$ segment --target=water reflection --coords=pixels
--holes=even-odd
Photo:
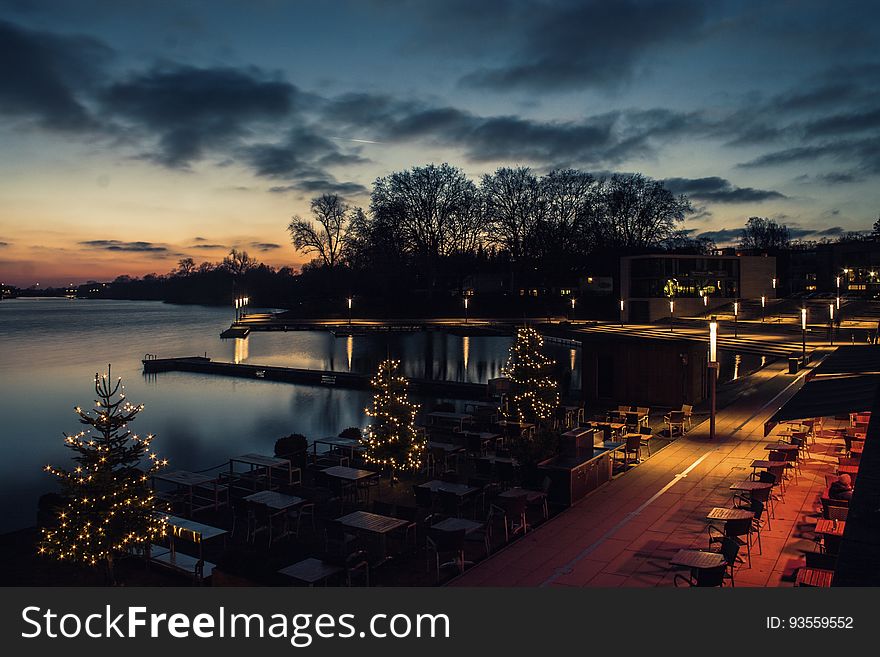
[[[577,356],[577,350],[574,348],[570,348],[570,367],[571,371],[575,371]]]
[[[465,373],[465,378],[467,378],[467,373],[469,361],[470,349],[470,336],[464,336],[462,340],[463,360],[464,367]]]
[[[354,345],[354,339],[352,335],[349,335],[346,340],[346,351],[347,357],[348,371],[350,372],[352,368],[352,364]]]
[[[238,364],[247,360],[249,351],[249,337],[243,338],[234,338],[234,363]]]
[[[739,377],[740,366],[742,361],[742,358],[740,354],[736,354],[734,362],[734,371],[732,376],[732,380],[737,380]]]

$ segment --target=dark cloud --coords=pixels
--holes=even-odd
[[[81,245],[90,248],[121,252],[167,253],[169,250],[166,246],[158,245],[154,243],[142,241],[136,241],[130,242],[115,240],[90,240],[78,242]]]
[[[836,114],[808,123],[805,128],[805,133],[808,138],[833,136],[874,130],[880,127],[880,109],[875,109],[868,111]]]
[[[847,231],[843,228],[839,226],[836,226],[815,232],[815,235],[822,237],[829,237],[838,236],[843,234]]]
[[[330,193],[345,197],[350,196],[366,195],[370,192],[366,187],[358,183],[352,182],[340,182],[333,179],[321,178],[315,179],[305,179],[289,185],[275,186],[269,188],[269,192],[280,194],[296,192],[294,193],[300,193],[317,194]]]
[[[103,63],[112,56],[112,50],[94,38],[80,36],[65,36],[29,30],[0,19],[0,114],[28,118],[36,121],[45,128],[57,130],[92,130],[96,124],[82,96],[95,84]]]
[[[0,248],[10,246],[10,243],[5,241],[0,241]]]
[[[767,153],[744,163],[739,164],[740,167],[751,168],[778,166],[803,162],[812,163],[822,158],[850,164],[853,168],[838,182],[852,182],[853,176],[864,175],[875,175],[880,173],[880,134],[862,139],[845,139],[826,141],[821,143],[796,146]]]
[[[699,238],[709,239],[720,245],[733,243],[739,240],[743,231],[742,229],[719,229],[721,230],[707,231],[699,233],[694,237]]]
[[[657,0],[649,2],[592,0],[588,2],[531,3],[523,8],[521,25],[527,26],[521,42],[507,58],[513,63],[480,69],[465,76],[461,82],[467,86],[500,90],[517,89],[555,91],[594,86],[616,86],[631,79],[653,49],[692,40],[697,37],[705,21],[705,4],[690,0]]]
[[[720,177],[705,177],[696,179],[684,178],[668,178],[663,181],[666,187],[675,194],[683,194],[694,199],[718,203],[735,203],[758,202],[769,200],[786,198],[782,193],[772,190],[764,190],[747,187],[736,187],[729,181]]]
[[[230,144],[247,133],[255,123],[281,120],[289,115],[298,92],[290,83],[270,77],[258,69],[242,69],[226,67],[208,68],[165,65],[111,84],[102,97],[104,110],[113,116],[126,120],[158,137],[156,147],[146,155],[163,165],[171,167],[185,167],[204,156],[206,149]]]
[[[254,242],[250,242],[250,247],[258,250],[262,252],[266,252],[274,250],[281,248],[281,245],[276,243]]]
[[[230,248],[225,245],[221,244],[215,244],[199,243],[191,246],[188,248],[201,249],[225,249]]]

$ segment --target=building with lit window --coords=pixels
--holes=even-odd
[[[621,257],[620,289],[621,297],[624,301],[623,321],[636,323],[649,323],[665,317],[699,314],[743,298],[776,297],[776,259],[771,256],[738,255],[733,253],[713,255],[658,254]]]

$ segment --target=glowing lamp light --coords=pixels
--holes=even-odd
[[[347,304],[349,309],[353,308],[352,307],[352,299],[353,298],[349,297],[347,299]]]
[[[801,309],[801,322],[802,330],[806,331],[807,323],[807,311],[806,307],[805,307]]]
[[[672,300],[670,300],[669,305],[670,313],[673,313],[674,311],[674,301]]]
[[[829,304],[829,314],[830,320],[832,320],[833,322],[834,316],[835,304]]]
[[[766,304],[766,297],[764,296],[761,297],[761,302],[762,308],[764,308]]]
[[[718,325],[714,318],[709,324],[709,360],[713,363],[717,361],[717,331]]]
[[[735,301],[733,305],[733,313],[735,317],[738,315],[738,306],[739,306],[738,302]]]
[[[624,300],[622,299],[620,299],[619,303],[620,311],[623,312],[624,308]]]

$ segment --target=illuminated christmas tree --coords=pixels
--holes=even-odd
[[[426,443],[425,438],[418,433],[415,426],[415,418],[420,406],[407,401],[407,380],[397,372],[401,361],[388,359],[380,364],[376,375],[371,381],[374,392],[372,407],[365,409],[366,414],[375,420],[367,427],[365,434],[361,440],[366,449],[365,458],[368,462],[389,468],[393,479],[395,471],[416,470],[420,467]]]
[[[66,446],[75,452],[76,467],[69,470],[46,466],[45,470],[59,478],[67,502],[61,509],[54,525],[43,529],[38,550],[40,554],[52,555],[61,560],[106,567],[108,576],[113,579],[113,564],[116,557],[128,554],[131,548],[143,548],[166,532],[165,520],[156,514],[156,499],[150,485],[150,476],[168,463],[149,450],[153,435],[140,437],[131,433],[127,428],[144,406],[135,406],[126,400],[121,380],[110,383],[109,366],[107,375],[95,375],[96,407],[89,412],[75,407],[80,423],[90,427],[74,435],[64,434]]]
[[[552,370],[556,363],[542,354],[543,339],[537,331],[530,327],[517,328],[516,340],[510,349],[509,359],[501,372],[511,380],[511,388],[504,413],[505,420],[532,423],[541,423],[551,419],[559,405],[558,383],[552,376]]]

